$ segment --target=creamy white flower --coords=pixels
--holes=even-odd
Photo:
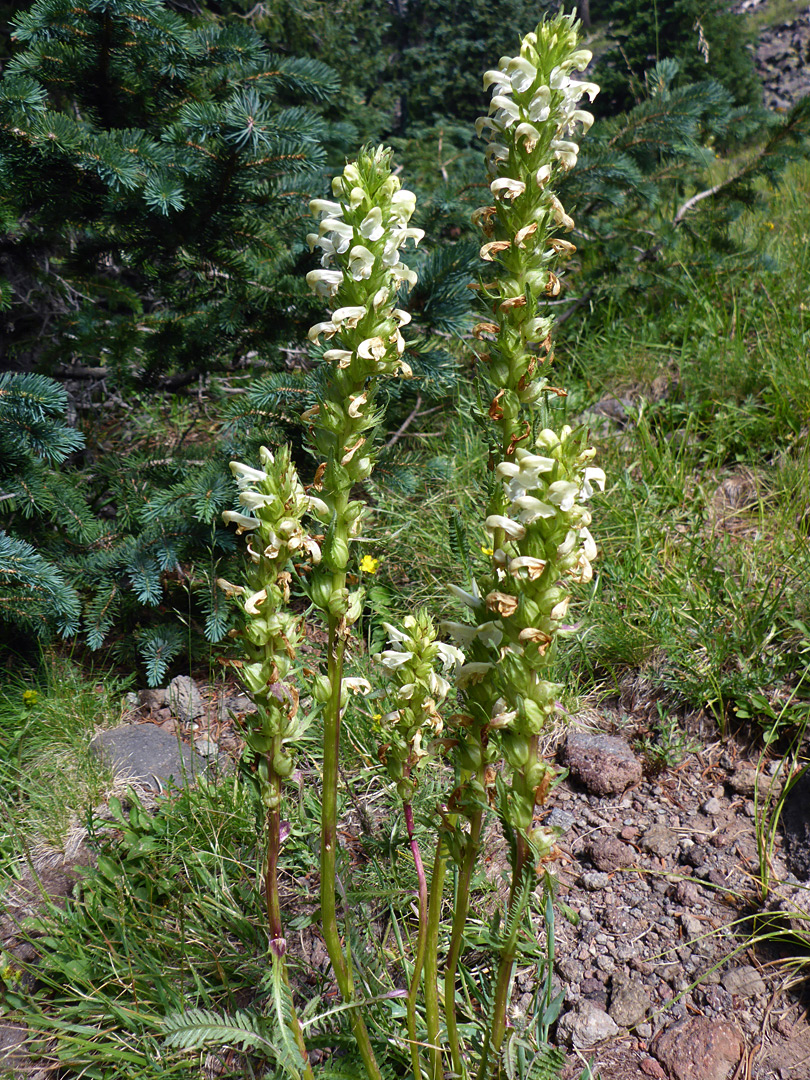
[[[591,533],[586,527],[579,530],[579,535],[583,542],[583,551],[586,558],[590,561],[594,561],[597,557],[598,553],[596,545]]]
[[[398,264],[400,260],[399,248],[391,234],[386,239],[381,258],[383,264],[388,267],[392,267]]]
[[[369,212],[360,224],[359,229],[360,234],[366,239],[374,243],[383,236],[385,230],[382,224],[382,212],[380,208],[375,205]]]
[[[459,646],[468,647],[478,634],[479,627],[472,625],[449,621],[443,621],[439,627],[440,631],[449,635],[461,645]]]
[[[395,670],[401,667],[411,659],[411,653],[407,651],[402,651],[386,650],[380,654],[380,662],[391,671]]]
[[[402,228],[395,230],[392,234],[392,238],[398,247],[403,246],[408,239],[413,239],[415,248],[424,237],[425,233],[423,229],[414,227],[412,228]]]
[[[550,204],[555,223],[569,231],[574,228],[574,221],[565,211],[560,201],[556,196],[552,194],[549,199]]]
[[[564,168],[568,169],[572,168],[576,165],[578,152],[578,144],[565,140],[553,139],[550,145],[556,157]]]
[[[498,530],[503,530],[510,538],[520,540],[525,536],[526,530],[522,524],[502,515],[491,515],[486,518],[485,525],[486,529],[492,533]]]
[[[533,496],[527,494],[519,496],[513,500],[509,508],[511,514],[524,524],[530,524],[539,518],[548,519],[554,517],[557,512],[554,507],[545,503]]]
[[[321,334],[329,338],[335,335],[338,331],[339,327],[333,322],[320,322],[313,325],[308,332],[308,338],[316,344],[319,344],[319,339]]]
[[[354,355],[351,351],[340,349],[332,349],[324,351],[323,359],[328,362],[337,362],[340,368],[348,367]]]
[[[438,642],[437,645],[439,658],[445,672],[464,663],[465,659],[464,653],[458,648],[452,645],[442,642]]]
[[[590,103],[595,99],[600,90],[599,86],[595,83],[584,81],[571,81],[570,86],[576,95],[577,100],[587,93]]]
[[[478,607],[481,603],[481,596],[477,584],[473,578],[471,588],[471,592],[467,592],[454,584],[448,583],[446,587],[459,599],[467,606],[474,609]]]
[[[540,576],[547,565],[546,561],[539,558],[528,556],[519,556],[510,560],[508,564],[508,572],[513,576],[518,576],[522,570],[527,570],[529,580],[534,580]]]
[[[321,269],[310,271],[306,276],[307,283],[316,294],[327,297],[330,297],[335,295],[343,281],[343,273],[339,270],[327,270]]]
[[[569,128],[578,123],[582,125],[583,133],[586,133],[594,123],[594,118],[593,114],[585,110],[581,110],[577,109],[570,115],[568,124]]]
[[[512,82],[509,76],[505,72],[493,69],[485,72],[483,78],[483,89],[487,90],[493,85],[497,86],[499,93],[512,93]]]
[[[471,662],[463,665],[456,674],[456,684],[459,689],[463,689],[471,683],[477,683],[481,681],[489,671],[493,670],[494,666],[492,663],[482,662]]]
[[[320,237],[328,236],[336,251],[339,253],[346,251],[352,241],[354,233],[352,226],[342,220],[327,217],[323,219],[320,225]]]
[[[566,596],[551,609],[550,616],[551,619],[557,621],[563,619],[567,612],[570,602],[570,597]]]
[[[329,518],[330,512],[328,505],[321,499],[315,496],[307,496],[309,512],[321,520],[325,520]]]
[[[509,127],[514,122],[520,120],[520,108],[516,102],[510,97],[505,95],[494,95],[491,100],[490,109],[496,108],[504,116],[498,118]]]
[[[247,594],[247,589],[242,586],[236,585],[223,578],[218,578],[216,581],[217,586],[223,590],[227,596],[235,595],[242,596]]]
[[[478,136],[481,137],[485,129],[489,129],[498,133],[502,133],[505,126],[493,117],[479,117],[475,123],[475,128]]]
[[[232,511],[226,511],[221,515],[226,524],[232,523],[237,525],[239,532],[251,530],[258,528],[261,523],[258,519],[246,516],[238,512]]]
[[[246,508],[253,511],[265,508],[277,501],[275,496],[265,494],[249,489],[240,490],[239,497],[240,503]]]
[[[390,272],[395,279],[401,280],[406,282],[411,289],[418,281],[417,275],[414,271],[403,265],[399,265],[391,268]]]
[[[240,462],[232,461],[229,465],[231,471],[239,485],[251,483],[261,483],[267,481],[268,477],[266,471],[258,470]]]
[[[332,315],[332,322],[338,325],[346,325],[349,329],[353,329],[357,326],[359,322],[367,313],[365,307],[359,306],[344,306],[335,310]]]
[[[509,73],[512,87],[515,93],[523,93],[530,89],[531,86],[537,77],[537,69],[528,60],[520,56],[511,59],[507,66],[507,73]]]
[[[342,690],[347,690],[355,694],[361,693],[365,695],[371,692],[372,688],[371,684],[367,679],[360,677],[350,677],[342,679],[341,684]]]
[[[534,123],[540,123],[544,122],[549,118],[550,112],[550,90],[548,86],[541,86],[534,94],[528,108],[528,119]]]
[[[416,196],[412,191],[405,189],[401,189],[394,193],[391,200],[391,218],[403,224],[407,223],[415,210],[416,200]]]
[[[244,609],[247,615],[259,615],[259,607],[267,598],[267,592],[265,588],[248,597],[244,603]]]
[[[362,245],[354,245],[349,252],[349,264],[348,268],[350,276],[356,281],[368,279],[371,275],[373,268],[375,259],[374,255],[369,249]]]
[[[358,355],[365,359],[369,359],[380,360],[384,358],[387,351],[386,343],[379,337],[374,337],[363,340],[357,349]]]
[[[434,672],[430,672],[428,679],[428,688],[430,692],[435,698],[444,699],[450,691],[450,684],[446,679]]]
[[[584,470],[584,475],[581,489],[579,493],[580,498],[587,499],[592,497],[594,490],[591,482],[595,483],[599,490],[604,491],[606,479],[604,471],[600,468],[593,467],[589,467]]]
[[[587,49],[581,49],[573,52],[568,58],[566,62],[567,66],[572,67],[579,71],[585,70],[593,58],[592,52]]]
[[[414,646],[413,639],[406,633],[402,631],[397,627],[392,624],[384,621],[382,624],[391,643],[408,644],[412,649]]]
[[[330,200],[320,199],[312,199],[308,205],[313,216],[319,214],[341,218],[343,213],[343,208],[341,204]]]
[[[573,506],[576,499],[579,494],[579,490],[578,486],[570,481],[560,480],[553,483],[549,486],[547,494],[549,501],[558,506],[564,512],[568,512]]]
[[[545,164],[538,169],[535,175],[535,181],[538,187],[543,188],[550,177],[552,172],[552,168],[550,164]]]
[[[500,196],[513,200],[521,195],[525,190],[525,182],[505,177],[501,177],[492,181],[490,185],[490,190],[494,197]]]
[[[578,539],[576,531],[572,529],[569,529],[563,542],[557,546],[557,553],[558,557],[563,558],[567,557],[573,551]]]

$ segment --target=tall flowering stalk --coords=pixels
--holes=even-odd
[[[244,739],[255,757],[259,789],[266,816],[265,897],[270,936],[270,950],[275,972],[289,994],[284,935],[278,889],[277,871],[281,842],[281,794],[283,781],[294,771],[291,744],[300,738],[308,724],[299,711],[299,692],[294,681],[296,651],[302,639],[302,618],[289,611],[291,573],[290,564],[293,558],[308,558],[317,563],[320,559],[320,547],[303,526],[304,514],[325,511],[325,504],[306,494],[291,463],[289,449],[285,446],[274,455],[265,446],[260,449],[261,470],[235,461],[230,464],[239,488],[239,502],[250,514],[226,510],[224,520],[237,526],[237,534],[246,534],[248,559],[245,585],[235,585],[221,578],[217,584],[238,601],[244,617],[242,639],[246,660],[237,662],[241,678],[258,709]],[[313,1077],[296,1012],[291,1008],[291,1025],[304,1077]],[[279,1007],[282,1031],[286,1021]]]
[[[437,1043],[439,1034],[438,982],[436,972],[437,950],[428,948],[430,935],[428,883],[414,826],[412,799],[418,783],[418,773],[432,756],[431,746],[436,744],[444,729],[444,720],[439,710],[452,685],[445,676],[457,670],[464,660],[463,652],[453,646],[437,641],[434,623],[426,612],[421,611],[415,616],[406,616],[402,629],[384,623],[391,647],[377,657],[390,673],[389,695],[394,697],[396,707],[380,719],[381,739],[380,758],[395,784],[400,798],[417,876],[418,912],[417,940],[407,1001],[408,1035],[414,1078],[422,1076],[420,1048],[417,1032],[417,1000],[423,967],[425,971],[425,1008],[429,1043]],[[438,932],[438,908],[436,904],[434,930]],[[437,661],[443,673],[436,670]]]
[[[337,924],[335,882],[338,777],[341,713],[346,697],[343,675],[344,653],[350,626],[361,616],[364,590],[347,591],[350,545],[362,528],[363,504],[350,498],[351,487],[371,475],[374,459],[373,432],[379,421],[377,398],[380,377],[412,374],[403,357],[405,346],[401,331],[411,317],[397,306],[397,292],[404,285],[412,288],[417,276],[400,260],[400,251],[410,238],[416,245],[424,233],[407,225],[415,207],[415,195],[403,189],[391,170],[390,151],[380,148],[364,151],[332,183],[334,200],[313,200],[309,207],[320,222],[318,231],[309,235],[310,246],[322,250],[321,267],[306,276],[310,287],[329,302],[330,318],[313,326],[308,335],[315,344],[324,338],[330,343],[322,358],[331,366],[320,402],[306,414],[312,447],[321,459],[314,484],[325,506],[325,533],[321,563],[312,575],[310,598],[325,614],[328,624],[327,673],[317,682],[316,693],[324,703],[324,735],[321,849],[321,910],[324,939],[342,996],[347,1005],[355,1000],[350,952],[344,952]],[[380,1077],[360,1008],[349,1010],[353,1029],[369,1077]]]
[[[570,77],[590,63],[591,53],[578,47],[574,16],[557,16],[524,37],[518,56],[501,58],[497,69],[486,72],[483,86],[493,89],[488,116],[477,121],[478,133],[487,137],[486,157],[492,202],[474,213],[485,237],[480,255],[492,272],[477,288],[486,317],[475,327],[475,336],[485,344],[480,357],[494,431],[492,452],[496,480],[485,523],[493,548],[491,572],[484,581],[454,592],[469,609],[472,622],[445,624],[468,658],[458,675],[466,696],[466,737],[478,750],[467,749],[469,774],[480,789],[499,742],[508,770],[509,784],[500,783],[500,815],[515,837],[510,909],[495,988],[493,1023],[483,1049],[478,1076],[485,1077],[490,1053],[498,1054],[504,1039],[509,992],[517,951],[523,885],[551,844],[549,832],[533,827],[535,806],[544,802],[552,779],[551,767],[541,759],[540,736],[556,710],[560,687],[552,680],[557,638],[565,631],[571,583],[589,581],[596,548],[588,527],[592,518],[585,505],[595,486],[604,486],[604,472],[590,464],[595,453],[569,428],[536,431],[533,406],[562,391],[549,383],[552,317],[546,302],[560,292],[560,266],[576,249],[558,234],[574,226],[554,190],[555,181],[577,162],[576,130],[587,130],[594,118],[578,105],[584,94],[592,101],[599,87]],[[462,882],[476,856],[481,817],[473,815],[462,863]],[[454,1071],[463,1067],[453,1022],[447,1028]],[[447,997],[454,992],[454,970],[448,970]]]
[[[492,434],[493,491],[483,522],[492,544],[492,564],[482,580],[451,589],[467,608],[468,621],[442,624],[457,646],[439,643],[433,623],[423,611],[388,629],[390,647],[379,658],[388,675],[393,707],[380,721],[381,758],[399,793],[417,876],[419,926],[406,1008],[413,1080],[442,1080],[446,1073],[485,1080],[503,1052],[508,1001],[523,915],[537,863],[553,846],[553,832],[534,826],[535,808],[546,799],[554,771],[541,757],[540,740],[556,710],[561,687],[552,679],[557,641],[566,633],[571,584],[589,582],[596,553],[587,501],[606,480],[583,433],[540,427],[535,406],[565,392],[550,384],[552,318],[546,301],[560,293],[561,265],[576,248],[557,234],[574,226],[554,190],[555,181],[577,161],[575,134],[593,121],[578,101],[596,95],[597,86],[570,77],[587,66],[591,54],[578,48],[573,16],[558,16],[524,37],[518,57],[505,57],[483,80],[493,90],[489,115],[478,122],[478,134],[486,134],[491,203],[474,214],[485,235],[480,255],[491,272],[477,287],[484,314],[475,329]],[[351,498],[351,488],[373,472],[380,378],[410,375],[401,330],[410,318],[396,303],[399,289],[415,284],[415,274],[400,260],[402,246],[423,236],[408,225],[416,201],[391,172],[389,150],[366,150],[333,181],[333,200],[314,199],[310,207],[319,224],[308,240],[321,254],[321,267],[307,275],[311,288],[328,302],[329,316],[311,328],[310,340],[325,344],[321,400],[303,416],[319,466],[307,493],[290,466],[288,452],[262,451],[263,471],[234,463],[242,504],[253,515],[227,514],[249,537],[248,586],[222,585],[240,597],[246,618],[244,680],[259,705],[258,723],[247,739],[258,758],[262,795],[268,814],[268,913],[276,970],[283,970],[284,946],[275,874],[279,846],[281,781],[292,769],[289,744],[302,730],[292,673],[301,622],[287,612],[291,557],[306,554],[311,565],[301,581],[328,624],[327,666],[312,682],[313,697],[323,705],[323,777],[321,823],[321,912],[323,937],[368,1078],[381,1080],[353,977],[351,953],[338,930],[335,889],[338,765],[342,713],[357,682],[343,677],[345,645],[364,604],[363,587],[348,588],[351,545],[362,533],[363,504]],[[493,997],[492,1021],[475,1064],[462,1051],[455,1011],[457,974],[484,817],[495,804],[513,847],[511,890]],[[422,767],[439,749],[453,752],[454,786],[438,809],[441,826],[429,880],[415,835],[412,802]],[[441,987],[438,944],[447,861],[457,864],[452,925]],[[444,718],[441,707],[454,681],[461,709]],[[292,1030],[306,1077],[311,1076],[298,1021]],[[305,511],[317,517],[323,535],[309,536],[301,523]],[[419,1028],[417,998],[424,985],[425,1036]]]

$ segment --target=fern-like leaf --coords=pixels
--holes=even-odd
[[[229,1015],[206,1009],[192,1009],[185,1012],[169,1015],[164,1021],[164,1028],[166,1045],[184,1049],[198,1049],[208,1045],[234,1045],[244,1050],[254,1050],[276,1059],[278,1055],[278,1048],[272,1038],[272,1026],[263,1018],[253,1013],[241,1010]]]

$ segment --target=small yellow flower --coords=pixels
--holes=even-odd
[[[773,230],[775,227],[773,222],[769,221],[767,222],[766,223],[766,227],[769,229]]]
[[[493,548],[482,545],[480,549],[482,553],[486,556],[493,556]]]
[[[24,705],[28,707],[34,706],[38,700],[38,693],[33,690],[27,690],[23,692],[22,699]]]
[[[364,573],[373,575],[376,574],[380,561],[379,559],[369,555],[364,555],[361,560],[360,565],[360,570]]]
[[[372,720],[375,721],[380,721],[382,718],[382,714],[378,713],[376,713],[372,715]]]

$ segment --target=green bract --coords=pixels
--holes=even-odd
[[[375,658],[390,672],[389,694],[394,700],[395,708],[381,718],[380,731],[382,741],[381,758],[403,801],[410,801],[416,786],[416,773],[428,757],[427,739],[439,737],[443,729],[443,721],[439,708],[450,690],[450,684],[446,676],[464,663],[464,655],[459,649],[436,640],[436,630],[428,613],[421,609],[416,616],[406,616],[400,629],[388,623],[384,624],[391,647]],[[436,669],[437,660],[442,669],[442,675]]]
[[[237,599],[245,617],[243,632],[245,657],[239,673],[258,708],[257,723],[244,734],[249,747],[261,758],[269,757],[278,776],[287,776],[293,770],[287,744],[303,734],[299,711],[299,692],[288,678],[293,671],[296,650],[302,638],[301,617],[288,610],[291,576],[287,567],[293,557],[307,557],[317,563],[320,559],[320,547],[302,525],[302,516],[324,510],[322,502],[306,495],[291,461],[289,447],[283,447],[274,455],[265,447],[260,448],[262,471],[234,461],[230,465],[240,490],[239,501],[253,516],[226,510],[223,520],[237,525],[237,534],[246,533],[248,557],[245,586],[235,585],[220,578],[218,585]],[[275,807],[279,796],[278,787],[261,783],[262,798],[268,809]],[[265,780],[260,767],[259,780]]]

